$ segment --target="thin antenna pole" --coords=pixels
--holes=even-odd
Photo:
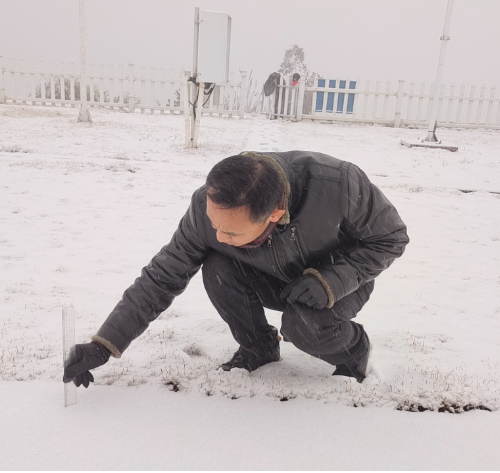
[[[86,100],[87,100],[86,93],[86,49],[85,26],[85,0],[79,0],[79,12],[80,34],[80,47],[81,67],[80,90],[80,94],[81,106],[78,117],[78,122],[88,122],[92,123],[91,115],[87,107]]]
[[[435,133],[435,126],[437,117],[437,113],[439,101],[439,96],[441,88],[442,76],[446,54],[447,44],[450,39],[449,34],[453,5],[455,0],[448,0],[445,22],[442,36],[441,37],[441,46],[435,83],[434,86],[434,90],[431,113],[429,123],[427,136],[424,141],[429,142],[436,142],[437,140]]]
[[[199,38],[200,16],[200,11],[199,7],[195,7],[194,26],[193,60],[193,68],[191,73],[191,77],[195,79],[191,88],[191,97],[192,109],[190,127],[190,147],[198,147],[194,146],[196,122],[195,118],[196,110],[196,106],[195,106],[197,98],[199,99],[199,86],[196,85],[197,81],[198,69],[198,46]],[[200,99],[203,100],[203,94]]]

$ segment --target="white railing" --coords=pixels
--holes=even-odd
[[[482,85],[477,96],[475,84],[468,86],[464,84],[460,86],[460,91],[457,95],[458,89],[452,84],[446,87],[443,83],[440,90],[437,119],[438,126],[459,127],[471,127],[500,128],[500,98],[495,98],[495,85],[490,86],[488,93],[486,85]],[[415,92],[415,83],[411,82],[409,92],[403,94],[405,101],[401,110],[401,125],[419,124],[425,125],[429,120],[434,90],[434,83],[428,86],[423,82],[419,85],[419,92]]]
[[[387,81],[383,90],[380,81],[376,81],[374,90],[369,79],[363,89],[358,88],[359,80],[356,80],[356,89],[347,91],[338,87],[329,89],[314,87],[305,89],[316,95],[320,92],[336,94],[348,93],[354,97],[352,111],[346,110],[348,101],[344,101],[343,110],[338,110],[333,104],[333,110],[325,111],[325,99],[321,112],[313,107],[312,114],[303,116],[303,118],[387,124],[397,127],[411,125],[428,125],[432,108],[434,85],[421,83],[417,93],[414,81],[410,84],[409,91],[405,92],[405,81],[400,80],[395,91],[391,86],[391,82]],[[440,91],[437,120],[439,127],[469,127],[500,128],[500,98],[495,98],[495,86],[491,86],[487,94],[485,84],[481,87],[479,95],[475,94],[475,86],[471,85],[466,93],[467,85],[462,85],[458,95],[454,85],[447,86],[443,84]],[[313,104],[317,103],[317,99],[313,95]]]
[[[433,84],[422,83],[418,85],[412,82],[405,86],[405,81],[400,80],[395,88],[390,82],[331,79],[316,79],[312,86],[306,86],[303,78],[293,87],[290,77],[282,77],[271,95],[260,99],[260,112],[271,118],[281,118],[299,121],[303,119],[385,124],[397,127],[428,124],[433,101]],[[190,72],[170,70],[167,75],[165,68],[140,68],[131,64],[127,66],[95,66],[90,64],[88,68],[87,95],[89,106],[125,109],[130,112],[184,114],[184,95],[181,91],[184,76]],[[56,69],[53,62],[47,64],[41,61],[36,68],[34,61],[11,61],[7,64],[0,55],[0,103],[11,103],[70,106],[74,107],[80,102],[79,89],[80,76],[73,64],[60,63]],[[440,93],[437,120],[440,127],[475,127],[500,129],[500,98],[495,96],[496,86],[478,88],[474,85],[448,86],[442,84]],[[243,118],[247,101],[246,72],[242,71],[240,82],[235,81],[233,72],[229,83],[217,85],[203,107],[203,114]],[[189,82],[189,95],[194,85]]]
[[[383,83],[379,80],[374,83],[369,80],[364,81],[343,79],[316,79],[312,87],[304,86],[304,79],[300,81],[298,86],[291,86],[289,77],[282,77],[274,93],[263,101],[262,112],[269,118],[283,118],[295,120],[303,119],[385,124],[396,127],[428,124],[432,107],[433,93],[433,84],[421,83],[417,92],[415,82],[409,83],[409,90],[405,91],[405,81],[398,81],[397,87],[392,87],[390,80]],[[474,85],[460,87],[460,91],[453,85],[448,86],[442,85],[440,93],[437,120],[440,127],[475,127],[500,129],[500,98],[495,96],[495,87],[480,86],[479,95]]]
[[[131,64],[127,66],[106,66],[89,64],[87,71],[87,104],[91,107],[105,107],[113,109],[127,109],[130,113],[138,110],[142,113],[158,113],[184,114],[183,94],[181,90],[184,76],[190,72],[170,70],[167,76],[165,68],[140,68]],[[34,61],[30,62],[10,60],[10,64],[5,64],[0,55],[0,103],[8,103],[38,105],[67,106],[75,107],[80,101],[80,74],[76,71],[73,63],[68,64],[62,63],[56,68],[53,61],[47,65],[42,60],[36,68]],[[216,85],[212,94],[203,108],[203,113],[230,117],[237,115],[242,118],[246,101],[246,72],[241,71],[241,82],[235,82],[233,72],[229,83]],[[190,88],[195,85],[190,83]]]

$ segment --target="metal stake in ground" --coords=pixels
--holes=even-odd
[[[87,122],[92,123],[91,116],[86,103],[87,98],[86,95],[86,58],[85,35],[85,5],[84,0],[79,0],[79,10],[80,32],[80,46],[81,66],[80,89],[80,95],[81,105],[78,117],[77,122]]]
[[[401,144],[410,147],[444,148],[453,151],[457,151],[458,147],[447,144],[443,144],[438,140],[435,132],[437,127],[437,116],[441,86],[443,72],[447,46],[448,41],[450,40],[449,33],[451,21],[451,17],[454,1],[455,0],[448,0],[445,22],[442,36],[441,37],[441,46],[436,77],[432,102],[432,107],[428,126],[428,130],[426,138],[418,142],[413,142],[405,140],[401,140]]]
[[[62,308],[63,347],[63,366],[65,368],[75,348],[75,310],[73,306]],[[77,402],[77,396],[76,385],[72,382],[64,383],[64,389],[65,407],[76,404]]]
[[[454,0],[448,0],[447,9],[443,33],[440,39],[441,41],[441,46],[435,83],[432,106],[428,128],[428,133],[424,141],[427,142],[438,142],[435,132],[440,90],[441,89],[442,75],[444,67],[444,63],[446,54],[447,44],[450,39],[449,34],[452,12]]]

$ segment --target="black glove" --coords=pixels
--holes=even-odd
[[[298,302],[317,309],[324,309],[328,303],[328,296],[325,290],[317,278],[311,274],[307,274],[290,283],[282,290],[280,296],[282,299],[286,299],[291,303]]]
[[[75,349],[70,358],[65,368],[64,372],[63,381],[66,383],[73,381],[77,387],[83,384],[85,388],[88,388],[90,382],[94,381],[93,375],[91,374],[89,370],[96,368],[106,363],[109,359],[111,352],[105,347],[99,343],[95,342],[75,345]]]

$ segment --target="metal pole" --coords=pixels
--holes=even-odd
[[[87,97],[86,96],[86,56],[85,33],[85,0],[79,0],[79,9],[80,31],[80,45],[81,67],[80,94],[81,106],[78,117],[78,122],[92,122],[91,116],[86,104]]]
[[[204,89],[205,83],[200,81],[198,89],[198,99],[196,109],[196,117],[195,121],[194,130],[192,130],[192,148],[198,148],[198,139],[200,123],[202,112],[202,108],[204,96]]]
[[[4,104],[5,102],[5,93],[3,77],[3,58],[4,57],[0,56],[0,104]]]
[[[439,101],[439,96],[441,88],[442,75],[444,66],[445,57],[446,55],[447,43],[450,39],[449,34],[452,12],[454,0],[448,0],[446,15],[443,33],[441,37],[441,46],[436,78],[434,86],[434,90],[431,113],[429,123],[427,136],[424,141],[429,142],[436,142],[437,140],[435,136],[434,129],[437,117],[437,113]]]
[[[182,88],[184,110],[185,126],[185,149],[191,148],[192,143],[191,143],[190,120],[191,122],[189,107],[189,90],[188,75],[185,75],[183,79],[183,90]]]
[[[194,77],[195,82],[191,88],[191,102],[193,105],[193,111],[191,115],[191,120],[190,124],[191,128],[191,132],[190,136],[191,140],[191,147],[198,147],[194,146],[195,134],[195,107],[194,105],[199,94],[197,93],[199,92],[195,84],[197,80],[198,70],[198,47],[200,18],[200,11],[199,7],[195,7],[194,28],[193,58],[193,66],[191,75]],[[200,98],[203,99],[203,96]]]

